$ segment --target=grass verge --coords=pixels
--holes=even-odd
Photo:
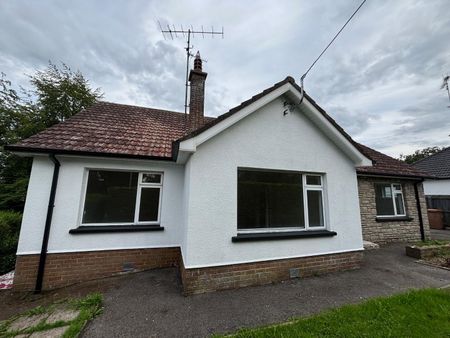
[[[357,305],[348,305],[307,318],[295,319],[285,323],[266,327],[251,329],[242,329],[230,337],[249,337],[253,338],[266,337],[343,337],[347,338],[358,337],[450,337],[450,290],[426,289],[424,290],[416,290],[395,296],[373,299]]]

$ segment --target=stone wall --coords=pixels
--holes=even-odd
[[[414,181],[401,179],[390,179],[358,176],[358,183],[361,218],[363,237],[364,240],[381,244],[392,242],[404,242],[419,241],[421,237],[417,207],[414,189]],[[402,188],[407,217],[402,220],[389,221],[387,222],[381,219],[377,219],[376,209],[375,190],[374,183],[400,183]],[[426,204],[423,189],[421,182],[418,187],[425,233],[426,238],[429,238],[429,225]]]

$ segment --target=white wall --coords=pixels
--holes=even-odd
[[[183,237],[183,206],[182,199],[184,171],[183,167],[172,163],[149,161],[64,157],[58,156],[61,164],[48,249],[49,253],[62,252],[97,250],[179,246]],[[164,231],[146,232],[84,234],[69,234],[69,230],[79,226],[81,207],[81,202],[84,192],[84,184],[86,177],[86,168],[95,168],[152,171],[159,171],[164,173],[161,210],[161,226],[165,227]],[[24,212],[18,250],[18,254],[40,253],[53,172],[53,163],[46,157],[34,157],[33,164]]]
[[[49,253],[134,248],[181,246],[185,267],[198,267],[313,255],[362,249],[362,239],[356,174],[353,163],[306,118],[299,111],[283,117],[283,100],[277,99],[215,137],[199,146],[185,166],[164,162],[60,156],[61,166],[49,243]],[[326,174],[327,217],[330,230],[335,231],[339,234],[335,237],[232,243],[231,238],[237,234],[237,167],[249,167],[322,173]],[[96,168],[151,171],[164,171],[161,217],[161,224],[166,229],[161,232],[109,233],[95,234],[69,234],[69,230],[79,226],[81,207],[87,168]],[[34,158],[18,249],[18,254],[40,253],[54,164],[45,156]]]
[[[425,195],[450,195],[450,179],[447,179],[443,180],[425,180],[423,184],[424,188],[424,191]]]
[[[201,145],[189,160],[190,169],[185,171],[186,175],[185,179],[190,181],[190,190],[185,192],[189,198],[188,209],[186,245],[183,255],[185,265],[190,268],[293,257],[305,256],[362,249],[362,239],[356,173],[352,162],[300,112],[291,113],[283,118],[283,100],[277,99],[220,134]],[[249,167],[325,173],[327,182],[328,211],[329,229],[337,232],[338,236],[330,237],[232,243],[231,238],[237,234],[237,167]]]

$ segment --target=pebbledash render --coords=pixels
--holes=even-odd
[[[301,90],[292,78],[288,77],[217,118],[204,116],[205,74],[198,54],[190,75],[190,114],[104,102],[99,102],[61,123],[7,148],[15,153],[34,157],[19,242],[14,286],[16,290],[39,290],[56,288],[79,282],[126,272],[174,266],[179,268],[185,295],[269,283],[324,273],[359,268],[363,255],[363,239],[380,243],[425,239],[429,233],[422,187],[423,173],[407,165],[355,142],[332,118]]]

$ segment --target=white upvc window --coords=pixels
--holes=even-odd
[[[406,216],[406,212],[403,194],[402,187],[400,183],[375,183],[375,189],[376,205],[377,217],[385,217]]]
[[[320,230],[326,229],[326,213],[324,193],[324,176],[319,174],[300,173],[296,172],[253,169],[238,169],[238,233],[283,231]]]
[[[305,225],[306,229],[312,229],[325,228],[325,218],[323,178],[321,175],[313,175],[306,174],[302,175],[303,183],[304,208],[305,220]]]
[[[163,174],[159,172],[141,172],[95,169],[90,169],[87,173],[87,179],[83,203],[81,219],[81,225],[107,225],[160,224],[160,213],[162,196]]]

